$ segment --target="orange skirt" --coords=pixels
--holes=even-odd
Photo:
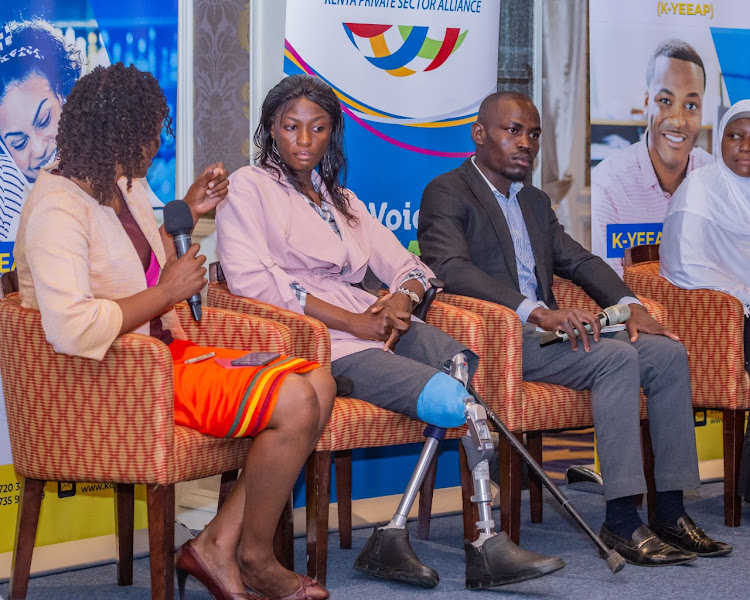
[[[168,346],[172,355],[174,372],[175,416],[176,423],[215,437],[238,437],[255,436],[267,426],[277,401],[279,390],[285,377],[291,373],[305,373],[319,367],[318,363],[283,355],[267,365],[256,367],[247,367],[228,369],[217,364],[213,358],[196,363],[184,364],[185,360],[211,352],[216,352],[215,358],[238,358],[248,351],[199,346],[184,340],[175,340]]]

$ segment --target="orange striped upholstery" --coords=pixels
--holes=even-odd
[[[286,353],[293,347],[293,335],[289,327],[283,324],[272,322],[259,316],[247,315],[240,316],[235,312],[218,308],[203,309],[203,313],[200,321],[194,321],[187,303],[180,303],[175,308],[188,339],[199,345],[238,349],[249,349]]]
[[[441,304],[448,304],[478,314],[484,321],[486,329],[487,348],[479,364],[484,370],[485,389],[491,392],[494,401],[490,405],[499,418],[512,430],[519,430],[522,425],[523,411],[520,402],[522,390],[521,370],[522,348],[520,320],[514,312],[496,304],[482,300],[443,292],[437,296]],[[478,387],[477,392],[487,400]]]
[[[501,397],[508,399],[496,412],[512,431],[535,431],[589,427],[593,424],[589,392],[575,390],[552,384],[532,382],[522,382],[522,336],[519,318],[514,311],[500,305],[477,299],[444,293],[437,296],[441,301],[475,312],[484,318],[487,329],[487,339],[495,342],[488,345],[485,361],[485,367],[493,366],[487,376],[489,385],[496,387],[504,392]],[[602,309],[579,287],[566,280],[555,278],[553,291],[560,307],[578,306],[596,313]],[[640,298],[651,314],[661,324],[666,324],[666,311],[661,305],[646,298]],[[646,399],[641,394],[641,419],[647,418]]]
[[[357,448],[378,447],[423,442],[425,424],[383,409],[357,398],[336,398],[331,416],[306,467],[307,501],[307,550],[308,574],[324,582],[326,575],[328,537],[328,518],[330,455],[334,453],[344,459],[336,464],[337,484],[347,480],[346,487],[338,488],[338,502],[341,548],[351,548],[351,450]],[[315,319],[252,299],[235,296],[230,293],[225,283],[211,281],[208,290],[208,304],[283,322],[293,333],[293,342],[304,341],[296,350],[298,356],[330,366],[330,337],[326,326]],[[428,314],[427,322],[441,329],[482,357],[486,351],[485,328],[481,317],[460,307],[434,302]],[[497,390],[487,385],[488,366],[481,360],[473,381],[479,392],[484,394],[489,403],[496,405]],[[429,528],[429,512],[431,501],[423,506],[420,498],[420,529],[426,524],[425,535]],[[447,430],[445,438],[459,438],[465,431],[465,426]],[[421,492],[430,498],[433,484],[429,483]]]
[[[750,409],[750,378],[744,368],[744,353],[743,344],[744,316],[742,304],[734,297],[724,293],[707,289],[686,290],[676,287],[659,275],[659,261],[653,261],[625,267],[625,281],[634,291],[654,299],[665,306],[669,313],[669,325],[680,338],[690,352],[689,360],[694,407],[717,409]]]
[[[424,441],[423,432],[425,424],[354,398],[337,398],[330,419],[316,447],[316,451],[331,451],[396,445]],[[208,304],[283,322],[294,332],[293,337],[300,335],[305,341],[304,348],[299,348],[297,355],[330,366],[330,337],[325,325],[313,318],[273,306],[260,301],[231,294],[224,283],[211,282],[208,291]],[[428,314],[427,322],[441,329],[482,357],[485,350],[485,332],[481,317],[466,310],[439,302],[434,302]],[[482,360],[474,380],[478,392],[487,394],[489,403],[496,394],[491,393],[485,380],[487,368]],[[449,429],[445,438],[456,438],[461,436],[466,428]]]
[[[130,483],[169,484],[234,470],[243,466],[250,439],[216,439],[174,424],[172,366],[169,351],[161,342],[144,335],[127,334],[116,340],[102,362],[55,353],[44,337],[39,312],[21,307],[16,294],[0,301],[0,361],[14,466],[19,475],[33,479]],[[250,317],[204,308],[202,322],[195,324],[185,304],[177,308],[183,328],[198,342],[216,346],[228,343],[250,350],[285,350],[292,333],[282,325]]]
[[[540,431],[564,429],[574,429],[594,426],[589,390],[578,391],[559,385],[535,382],[523,382],[523,424],[519,431]],[[646,403],[641,402],[642,413]]]
[[[330,368],[330,338],[326,326],[314,318],[253,299],[234,295],[229,292],[225,283],[211,282],[208,287],[207,296],[207,302],[209,306],[244,314],[251,315],[282,323],[290,329],[293,337],[292,354],[296,356],[317,362],[325,367]]]
[[[669,312],[669,324],[688,349],[694,407],[722,410],[724,462],[724,505],[725,525],[735,527],[740,526],[742,509],[737,487],[745,426],[745,411],[750,405],[750,379],[744,369],[744,350],[743,346],[744,320],[743,307],[737,299],[725,293],[706,289],[686,290],[676,287],[660,276],[658,261],[649,261],[625,267],[624,279],[634,291],[655,299],[664,305]]]

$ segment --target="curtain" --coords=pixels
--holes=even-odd
[[[584,173],[583,154],[586,132],[586,72],[587,0],[545,0],[543,20],[542,101],[543,128],[542,143],[542,188],[550,196],[554,210],[559,211],[561,220],[576,238],[577,227],[572,227],[567,216],[578,225],[575,207],[566,201],[571,190],[575,196],[584,184],[580,173]]]

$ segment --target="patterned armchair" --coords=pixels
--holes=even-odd
[[[18,475],[24,478],[13,555],[10,598],[25,598],[43,489],[46,480],[115,483],[119,585],[132,585],[134,484],[146,484],[148,515],[152,598],[171,600],[174,596],[174,541],[175,483],[224,473],[223,493],[244,463],[251,439],[217,439],[174,424],[172,361],[167,347],[156,339],[138,334],[126,334],[117,339],[101,362],[56,353],[45,339],[39,312],[21,307],[17,293],[0,300],[0,363],[14,466]],[[204,309],[202,321],[194,322],[185,303],[176,308],[188,337],[198,343],[252,350],[290,351],[292,333],[281,324],[216,309]]]
[[[723,415],[724,457],[724,501],[725,525],[735,527],[741,524],[741,499],[736,493],[745,422],[745,412],[750,406],[750,378],[745,370],[743,342],[744,320],[743,307],[737,299],[725,293],[703,289],[687,290],[676,287],[659,275],[659,262],[654,260],[625,267],[624,279],[634,291],[660,302],[669,311],[669,325],[680,338],[690,352],[689,359],[693,397],[693,406],[697,408],[721,410]]]
[[[490,365],[487,386],[497,388],[497,396],[511,399],[495,412],[521,441],[525,435],[529,451],[538,463],[542,464],[542,431],[577,429],[593,427],[593,420],[589,391],[579,391],[552,384],[522,381],[522,331],[520,321],[514,311],[500,305],[473,298],[444,293],[437,296],[441,301],[479,314],[484,319],[487,329],[487,339],[496,341],[488,344],[485,364]],[[505,443],[500,444],[500,488],[501,527],[515,542],[520,540],[521,458]],[[579,306],[597,313],[602,309],[579,287],[566,280],[555,278],[553,291],[560,307]],[[542,522],[542,483],[530,473],[529,482],[532,522]],[[650,440],[647,427],[642,427],[644,442],[644,464],[649,490],[653,490],[653,456],[649,449]],[[645,299],[641,299],[655,318],[661,323],[666,323],[666,314],[662,306]],[[647,418],[645,397],[641,395],[641,418],[643,424]]]
[[[347,397],[336,399],[331,417],[314,452],[308,460],[306,470],[307,555],[309,574],[324,583],[326,571],[331,460],[334,455],[336,470],[340,548],[351,548],[351,450],[357,448],[379,447],[422,442],[425,424],[380,408],[358,399]],[[217,282],[219,269],[212,265],[208,295],[208,305],[282,322],[292,331],[294,339],[306,339],[308,343],[296,351],[297,355],[330,366],[330,338],[327,328],[320,321],[255,300],[230,294],[224,282]],[[456,307],[434,302],[428,314],[427,322],[445,331],[482,357],[485,349],[485,329],[479,316]],[[434,464],[425,480],[420,495],[420,537],[426,537],[429,529],[429,520],[435,477]],[[497,395],[486,387],[486,365],[482,360],[474,379],[478,391],[490,402]],[[464,506],[469,502],[471,481],[466,465],[462,464],[462,485],[464,489]],[[447,430],[446,439],[455,439],[464,434],[465,427]],[[465,526],[474,529],[473,521],[465,520]]]

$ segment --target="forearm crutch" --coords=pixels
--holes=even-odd
[[[571,502],[534,459],[523,445],[470,385],[468,391],[479,404],[483,406],[487,413],[487,418],[510,445],[513,450],[519,454],[536,476],[540,478],[543,483],[556,499],[567,511],[596,545],[605,559],[613,574],[619,571],[625,566],[626,562],[620,554],[613,549],[609,549],[594,531],[590,527],[574,507]]]
[[[608,548],[584,520],[565,495],[557,486],[524,447],[473,388],[470,384],[467,389],[474,398],[487,412],[487,417],[499,432],[508,442],[513,450],[517,452],[533,471],[542,481],[555,498],[567,511],[593,541],[604,557],[609,567],[613,573],[618,573],[627,563],[617,551]],[[432,287],[428,288],[422,303],[414,309],[414,314],[423,320],[435,296],[437,288],[443,288],[443,283],[431,277],[430,282]]]

